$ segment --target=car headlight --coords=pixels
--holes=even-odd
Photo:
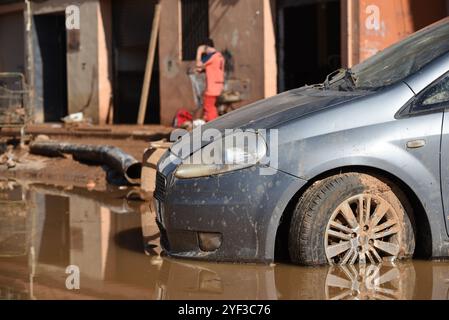
[[[244,132],[237,132],[215,141],[197,151],[179,165],[175,173],[175,176],[182,179],[209,176],[237,170],[249,167],[259,163],[262,158],[267,154],[267,146],[263,137],[255,132],[251,131]]]

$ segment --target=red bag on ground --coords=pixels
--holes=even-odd
[[[191,113],[186,109],[184,108],[182,108],[178,110],[175,116],[173,126],[176,128],[182,128],[185,123],[188,122],[192,122],[193,118]]]

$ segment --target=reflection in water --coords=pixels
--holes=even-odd
[[[203,263],[195,263],[165,259],[162,265],[160,276],[156,284],[157,288],[154,298],[157,299],[277,299],[277,293],[274,274],[276,268],[268,266]]]
[[[15,186],[11,181],[0,182],[0,256],[7,257],[21,256],[26,255],[28,249],[26,245],[29,232],[29,216],[26,207],[26,202],[20,189],[15,187]]]
[[[326,299],[339,300],[347,299],[362,300],[372,299],[381,300],[396,300],[411,299],[415,277],[414,270],[406,265],[389,265],[380,265],[382,266],[372,265],[364,266],[362,265],[357,267],[352,265],[346,266],[332,267],[328,273],[326,280]],[[410,285],[411,288],[404,288],[405,285]]]
[[[158,232],[147,203],[125,201],[126,191],[116,190],[101,194],[80,189],[64,190],[38,185],[19,185],[11,181],[0,181],[0,299],[241,299],[449,299],[449,263],[421,261],[390,263],[379,265],[308,268],[284,264],[262,265],[219,264],[162,258],[154,254],[160,250],[157,246]],[[69,290],[65,287],[66,269],[70,265],[77,265],[81,271],[80,290]]]

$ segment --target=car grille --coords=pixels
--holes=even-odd
[[[166,178],[158,171],[156,175],[156,185],[155,192],[154,196],[157,200],[162,201],[165,199],[166,189]]]

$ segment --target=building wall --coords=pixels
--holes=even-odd
[[[68,113],[73,113],[83,111],[85,116],[91,118],[94,123],[104,123],[108,109],[111,92],[110,69],[109,65],[110,53],[107,49],[109,45],[110,33],[108,21],[109,16],[101,13],[100,0],[87,0],[85,1],[79,1],[80,15],[79,45],[78,49],[67,50],[67,74],[68,96]],[[68,0],[49,0],[41,3],[33,3],[32,9],[33,14],[43,14],[55,12],[65,12],[66,7],[74,3]],[[36,122],[42,122],[42,102],[37,96],[36,103]],[[108,1],[102,0],[104,6],[108,6]],[[37,88],[39,84],[35,84]]]
[[[264,4],[264,0],[243,1],[227,0],[229,1],[209,0],[210,35],[216,43],[217,48],[222,51],[226,50],[231,54],[234,64],[234,69],[229,78],[247,81],[248,85],[248,90],[244,104],[263,98],[265,94],[264,71]]]
[[[0,16],[0,43],[3,48],[7,47],[8,50],[0,49],[0,72],[18,72],[25,73],[24,42],[24,19],[22,11],[17,11],[15,12],[7,13]]]
[[[234,70],[229,76],[244,84],[245,104],[258,100],[275,93],[276,89],[276,74],[273,65],[275,58],[274,27],[271,12],[264,14],[265,10],[271,10],[269,1],[263,0],[242,1],[238,0],[209,0],[209,28],[210,36],[214,39],[216,47],[221,51],[226,50],[232,55],[234,63]],[[161,120],[162,124],[171,124],[177,110],[182,107],[193,109],[194,105],[192,86],[186,74],[189,67],[195,64],[191,61],[181,61],[181,33],[180,0],[162,0],[161,24],[159,37]],[[270,72],[265,78],[265,70]],[[266,42],[267,48],[263,47]]]
[[[240,104],[246,104],[276,94],[276,71],[275,6],[276,0],[209,0],[209,31],[219,50],[227,50],[233,58],[234,68],[229,77],[245,84],[244,101]],[[110,0],[79,0],[81,24],[79,33],[80,45],[78,50],[68,50],[67,57],[68,99],[68,113],[83,111],[97,123],[104,123],[110,106],[112,90],[112,41]],[[349,66],[365,59],[415,31],[447,15],[449,11],[449,0],[434,0],[427,2],[416,0],[342,0],[342,52],[344,64]],[[182,107],[193,109],[194,103],[191,84],[186,74],[187,70],[194,62],[181,60],[181,0],[161,0],[162,12],[158,46],[160,77],[161,122],[167,125],[171,124],[176,111]],[[25,72],[26,68],[25,60],[23,4],[0,6],[0,43],[8,44],[8,50],[0,50],[0,71],[18,71]],[[71,0],[50,0],[43,2],[32,2],[32,10],[34,14],[42,14],[54,12],[63,12],[67,6],[73,4]],[[379,28],[369,27],[373,4],[379,8]],[[36,98],[37,122],[42,122],[42,101]],[[37,82],[34,87],[40,88]]]
[[[408,35],[446,16],[448,12],[446,5],[447,0],[434,0],[430,1],[410,0],[361,0],[352,3],[358,4],[358,8],[359,20],[357,33],[358,41],[356,44],[358,47],[358,61],[362,61],[381,50],[402,39]],[[379,7],[379,28],[372,29],[373,6]]]

